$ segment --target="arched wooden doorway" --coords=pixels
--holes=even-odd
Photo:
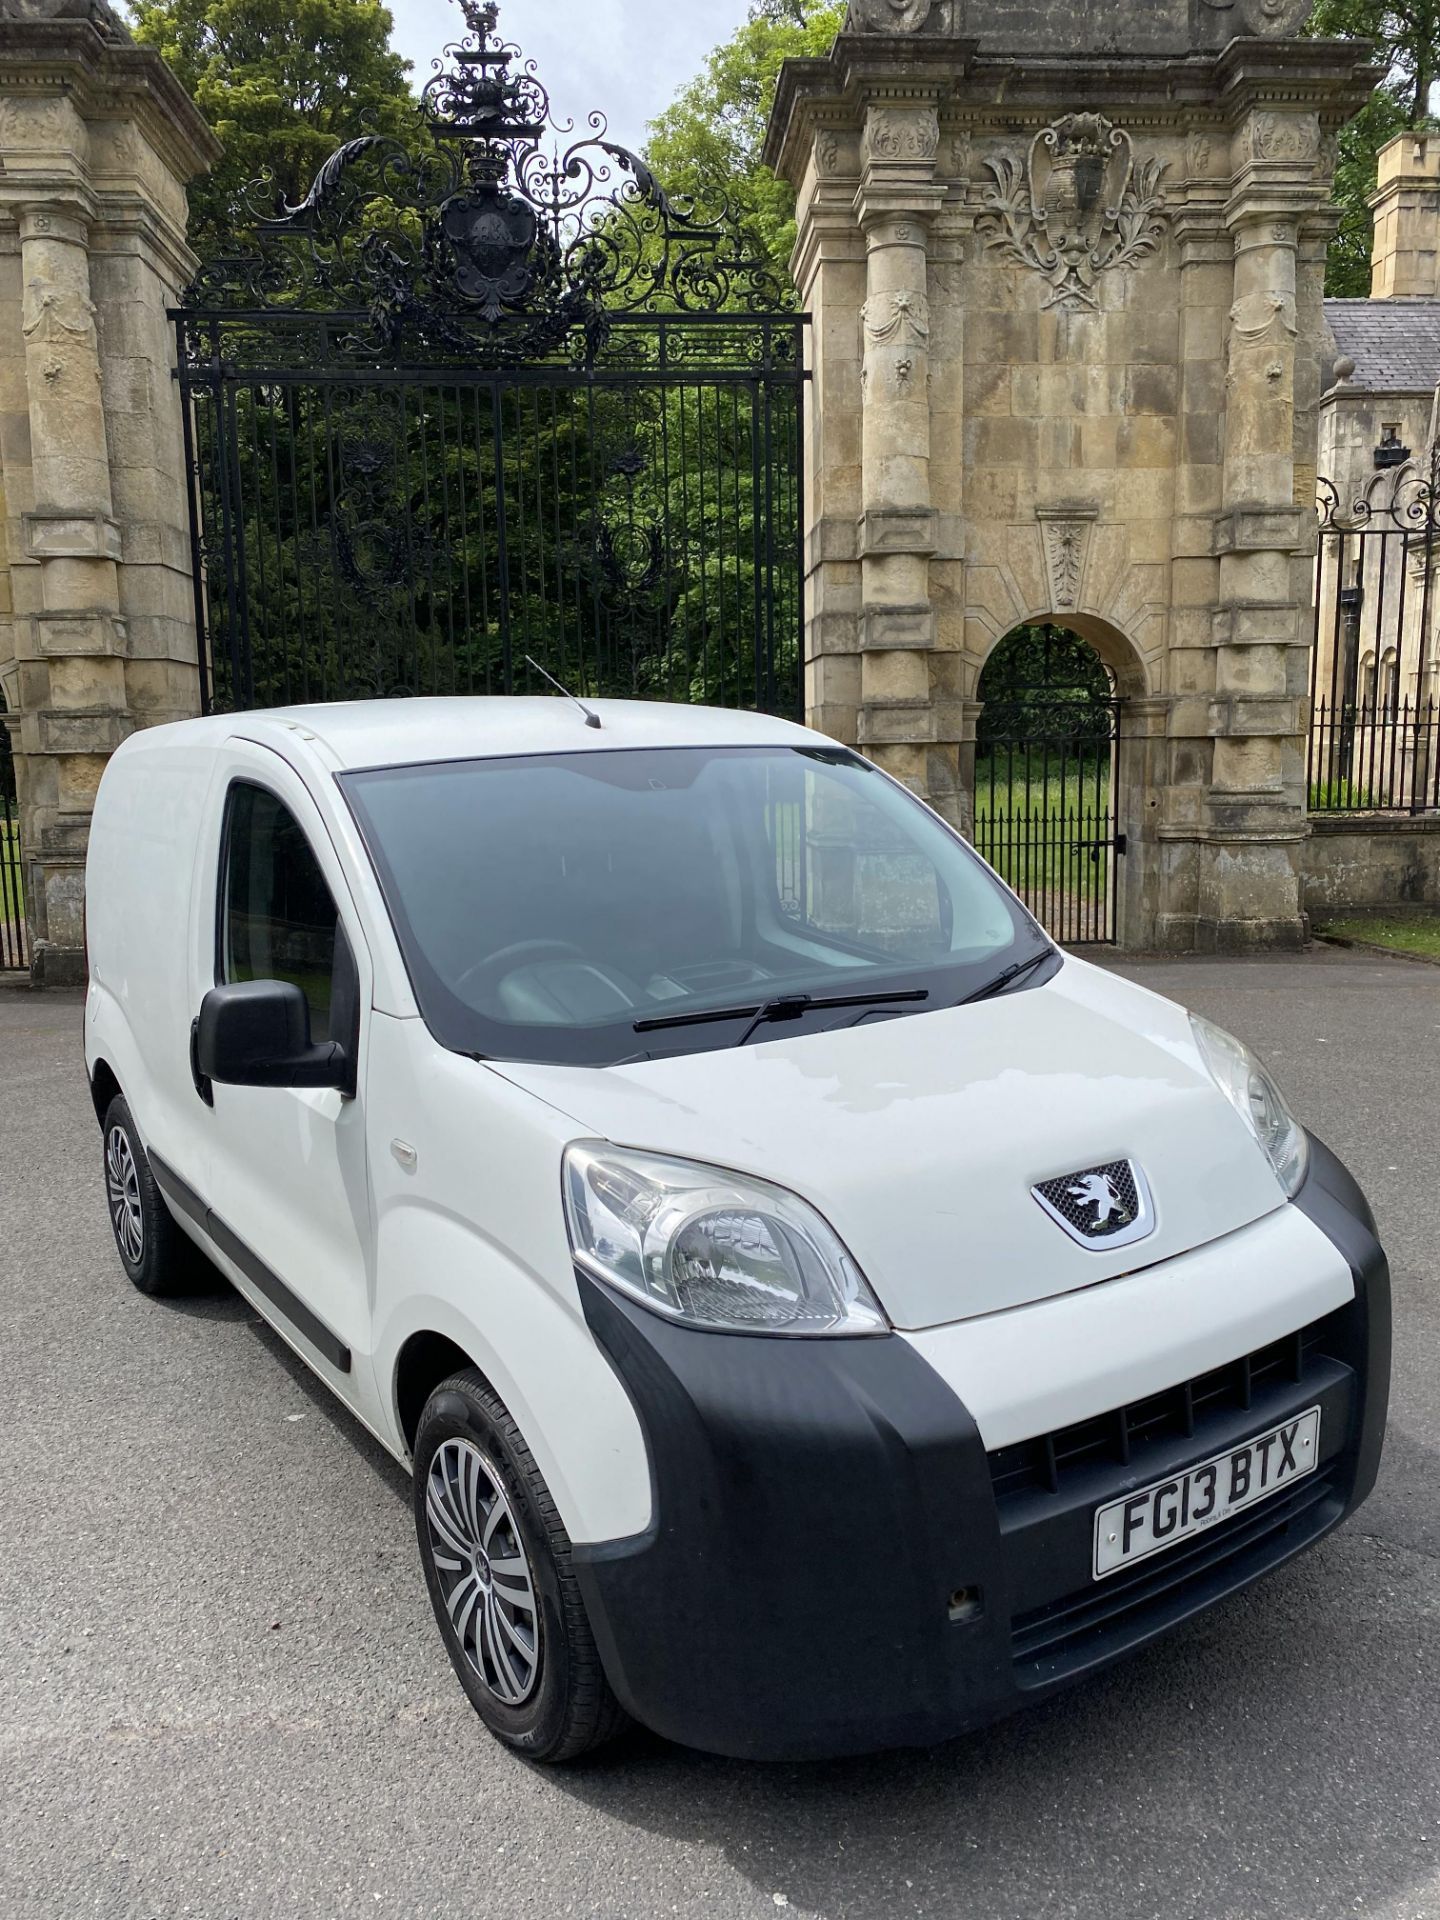
[[[977,734],[974,791],[975,844],[1057,941],[1070,945],[1114,943],[1118,934],[1119,864],[1128,849],[1121,811],[1122,701],[1114,675],[1087,640],[1068,628],[1047,624],[1016,628],[999,643],[987,662],[978,687],[983,707]]]

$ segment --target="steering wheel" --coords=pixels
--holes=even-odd
[[[585,956],[581,949],[571,943],[554,939],[534,939],[515,943],[502,949],[470,967],[455,982],[453,991],[460,997],[470,1000],[472,987],[487,995],[523,958],[564,957],[584,960]]]

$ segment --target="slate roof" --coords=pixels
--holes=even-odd
[[[1374,392],[1431,393],[1440,382],[1440,300],[1415,298],[1403,299],[1326,299],[1324,313],[1336,340],[1336,354],[1350,357],[1356,364],[1353,385]],[[1324,369],[1328,386],[1332,376],[1328,366]]]

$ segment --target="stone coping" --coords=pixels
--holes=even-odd
[[[1312,832],[1317,835],[1337,836],[1351,834],[1398,836],[1413,835],[1440,835],[1440,812],[1419,815],[1311,814],[1310,821]]]
[[[5,18],[0,43],[0,96],[42,96],[51,91],[69,96],[83,118],[114,118],[118,107],[133,114],[181,178],[192,178],[214,166],[224,148],[189,95],[155,48],[108,38],[88,19],[45,20]]]
[[[983,50],[974,37],[858,34],[842,31],[828,55],[784,62],[762,154],[763,163],[798,186],[816,125],[860,116],[867,99],[929,98],[941,110],[962,103],[968,115],[988,116],[1008,131],[1027,110],[1053,117],[1057,96],[1082,101],[1089,112],[1123,109],[1127,125],[1142,128],[1153,114],[1159,123],[1175,125],[1190,108],[1237,115],[1254,104],[1323,108],[1327,125],[1337,129],[1365,104],[1384,73],[1369,62],[1367,43],[1336,40],[1235,40],[1220,51],[1167,56],[1001,54]]]

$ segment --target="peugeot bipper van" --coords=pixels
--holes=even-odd
[[[493,1734],[537,1761],[573,1759],[633,1718],[678,1741],[732,1756],[803,1757],[934,1742],[1039,1699],[1191,1618],[1324,1537],[1371,1491],[1381,1450],[1390,1371],[1388,1271],[1364,1197],[1240,1041],[1056,947],[962,839],[874,765],[801,726],[730,711],[547,698],[376,703],[213,718],[137,734],[105,772],[90,840],[87,1056],[116,1245],[129,1278],[147,1295],[183,1288],[198,1248],[412,1475],[419,1554],[441,1635],[460,1682]]]

